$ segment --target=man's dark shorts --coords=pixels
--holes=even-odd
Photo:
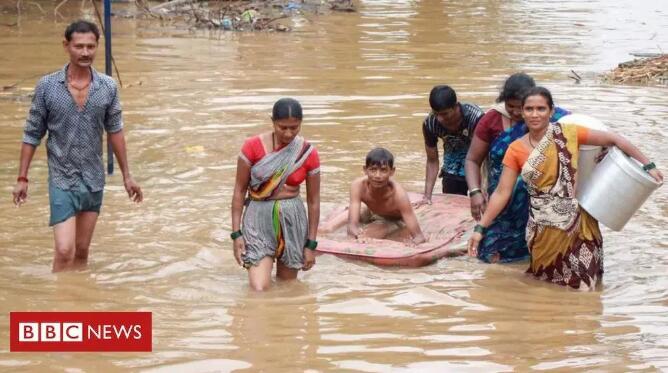
[[[464,177],[443,173],[442,175],[442,179],[443,193],[452,194],[467,195],[468,190],[468,186],[466,181]]]
[[[103,196],[103,191],[91,192],[86,185],[82,183],[70,190],[64,190],[59,188],[51,183],[49,183],[50,219],[49,226],[53,226],[60,223],[81,212],[91,211],[99,214],[101,208]]]

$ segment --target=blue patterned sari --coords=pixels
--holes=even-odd
[[[506,207],[489,226],[485,235],[478,249],[478,258],[486,262],[491,262],[498,253],[498,263],[517,261],[527,259],[529,255],[525,236],[529,210],[529,196],[522,178],[519,175],[510,199]],[[499,182],[503,167],[503,159],[507,149],[512,142],[526,134],[528,129],[523,121],[517,123],[501,133],[490,144],[488,156],[488,195],[491,196]],[[555,112],[550,121],[555,122],[561,117],[570,113],[563,109],[556,107]]]

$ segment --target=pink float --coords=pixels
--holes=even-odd
[[[475,223],[470,214],[470,203],[468,198],[463,195],[433,195],[431,205],[422,205],[415,210],[418,220],[423,231],[429,238],[428,242],[415,246],[411,246],[404,243],[410,238],[408,231],[404,228],[394,232],[384,239],[368,239],[363,242],[347,239],[345,226],[332,233],[322,235],[319,239],[318,252],[324,254],[332,254],[345,259],[364,261],[380,266],[393,266],[418,267],[431,264],[444,257],[460,256],[466,252],[466,240]],[[418,201],[422,199],[422,194],[408,193],[411,201]],[[334,213],[329,219],[334,218]],[[327,224],[327,219],[322,223]]]

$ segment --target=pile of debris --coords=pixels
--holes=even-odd
[[[164,19],[181,19],[195,27],[239,31],[263,30],[268,31],[290,31],[290,26],[277,22],[284,19],[288,20],[296,16],[306,17],[307,14],[320,14],[333,11],[355,12],[355,8],[352,0],[293,0],[289,1],[271,0],[240,1],[226,0],[211,0],[207,1],[195,0],[173,0],[150,6],[148,0],[134,0],[141,15],[148,17]]]
[[[645,55],[645,58],[639,58],[632,61],[621,63],[613,70],[608,73],[604,78],[604,80],[615,83],[630,84],[653,84],[668,85],[668,54],[653,54],[651,55]]]

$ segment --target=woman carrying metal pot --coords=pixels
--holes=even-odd
[[[522,101],[522,115],[528,127],[528,133],[511,143],[503,159],[504,166],[498,186],[490,198],[487,208],[469,241],[469,255],[476,256],[479,244],[491,222],[504,209],[510,198],[519,174],[524,181],[529,195],[530,212],[526,230],[526,238],[531,258],[530,266],[527,272],[540,279],[577,289],[592,290],[600,280],[603,272],[602,238],[597,221],[580,207],[575,197],[575,187],[579,145],[615,146],[644,165],[644,169],[658,182],[663,182],[663,175],[647,157],[627,140],[615,133],[592,130],[580,126],[549,123],[554,111],[552,95],[545,87],[534,87],[527,92]]]

